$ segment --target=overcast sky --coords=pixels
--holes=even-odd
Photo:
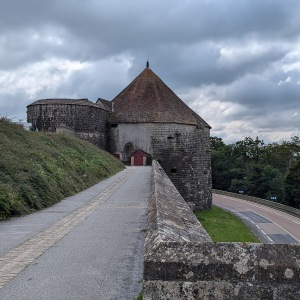
[[[36,100],[43,98],[87,98],[94,102],[99,97],[111,100],[145,68],[146,60],[150,59],[150,68],[184,101],[212,126],[211,135],[221,137],[228,143],[243,139],[247,136],[258,136],[268,142],[287,140],[300,132],[300,0],[107,0],[53,0],[49,1],[33,0],[0,0],[0,116],[6,115],[11,118],[26,119],[26,106]]]

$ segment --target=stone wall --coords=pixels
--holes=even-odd
[[[211,162],[210,141],[209,128],[201,126],[178,124],[148,123],[143,123],[139,124],[119,124],[115,127],[111,127],[111,144],[110,151],[113,153],[119,153],[122,161],[129,163],[131,154],[138,150],[142,150],[151,155],[154,159],[159,161],[161,165],[184,199],[188,203],[196,210],[202,210],[211,208]]]
[[[148,231],[145,243],[144,278],[143,300],[158,299],[233,299],[239,300],[248,299],[300,299],[300,245],[240,243],[213,243],[201,225],[196,219],[192,212],[183,200],[170,180],[158,163],[154,161],[153,166],[148,217]]]
[[[28,122],[32,123],[35,128],[40,131],[56,132],[57,128],[67,128],[75,132],[78,137],[86,140],[94,144],[103,149],[107,149],[107,128],[108,112],[100,107],[88,105],[68,104],[59,103],[52,104],[50,99],[48,104],[32,104],[27,107],[27,118]]]
[[[111,127],[110,148],[110,152],[113,153],[117,152],[120,153],[120,159],[125,162],[130,162],[130,155],[134,153],[137,150],[142,150],[147,153],[152,153],[151,138],[151,131],[147,125],[148,124],[124,124],[120,123],[122,124],[114,125],[117,127]]]

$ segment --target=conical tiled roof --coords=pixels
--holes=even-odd
[[[113,106],[113,121],[120,123],[168,123],[191,124],[195,125],[200,124],[207,127],[211,127],[207,123],[183,102],[150,68],[145,68],[131,83],[112,100]]]

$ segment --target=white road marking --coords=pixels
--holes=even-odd
[[[295,239],[296,241],[300,243],[300,240],[295,237],[295,236],[285,229],[280,225],[277,223],[273,221],[274,225],[275,224],[282,229],[289,235]]]
[[[283,213],[283,214],[279,212],[277,213],[275,209],[269,210],[266,206],[255,203],[245,200],[237,198],[215,194],[228,199],[235,201],[240,201],[247,202],[247,204],[258,207],[275,214],[287,219],[297,224],[300,224],[300,223],[296,222],[294,217],[285,213]],[[264,218],[268,220],[272,223],[276,224],[279,228],[283,229],[284,231],[298,242],[300,243],[300,240],[276,222],[265,217]],[[258,225],[253,222],[248,218],[244,216],[243,217],[247,219],[254,224],[262,231],[259,227]],[[267,235],[266,235],[270,241],[275,242]],[[254,211],[247,209],[248,210],[254,213],[260,215]]]
[[[241,219],[243,219],[243,218],[248,220],[250,222],[255,226],[256,226],[259,231],[272,243],[274,243],[274,242],[259,226],[249,218],[241,213],[237,212],[236,213],[236,215],[240,216]],[[233,212],[235,212],[234,210],[230,210]],[[250,209],[249,211],[251,211]]]
[[[261,215],[258,213],[252,210],[248,209],[247,210],[263,218],[264,219],[268,220],[270,223],[274,223],[274,222],[266,217]],[[258,223],[262,223],[263,222],[259,222],[261,220],[257,219],[258,220]]]
[[[294,236],[288,231],[276,222],[267,218],[263,216],[261,217],[263,217],[268,220],[272,223],[276,224],[279,228],[283,229],[286,233],[292,237],[298,242],[300,243],[299,239],[298,239]],[[261,216],[261,215],[257,213],[254,211],[247,209],[250,211],[256,214]],[[258,227],[257,224],[256,226]]]
[[[300,223],[299,218],[297,218],[293,216],[283,212],[277,211],[275,210],[277,209],[273,209],[261,204],[250,202],[252,201],[243,200],[245,199],[236,198],[228,196],[221,195],[219,194],[215,194],[215,195],[235,201],[243,201],[248,203],[253,206],[259,207],[265,210],[275,214],[283,217],[299,225],[300,225]]]

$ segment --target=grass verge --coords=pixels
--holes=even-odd
[[[260,243],[259,239],[255,236],[249,227],[240,219],[231,213],[224,210],[218,207],[214,206],[210,210],[206,211],[199,211],[195,213],[196,216],[210,236],[214,242],[251,242]]]
[[[142,293],[142,291],[135,300],[143,300]]]
[[[108,153],[87,142],[84,141],[74,136],[68,136],[60,134],[47,134],[25,131],[21,126],[14,124],[3,118],[0,118],[0,220],[13,216],[21,215],[50,206],[64,198],[83,190],[112,175],[123,169],[124,165]]]

